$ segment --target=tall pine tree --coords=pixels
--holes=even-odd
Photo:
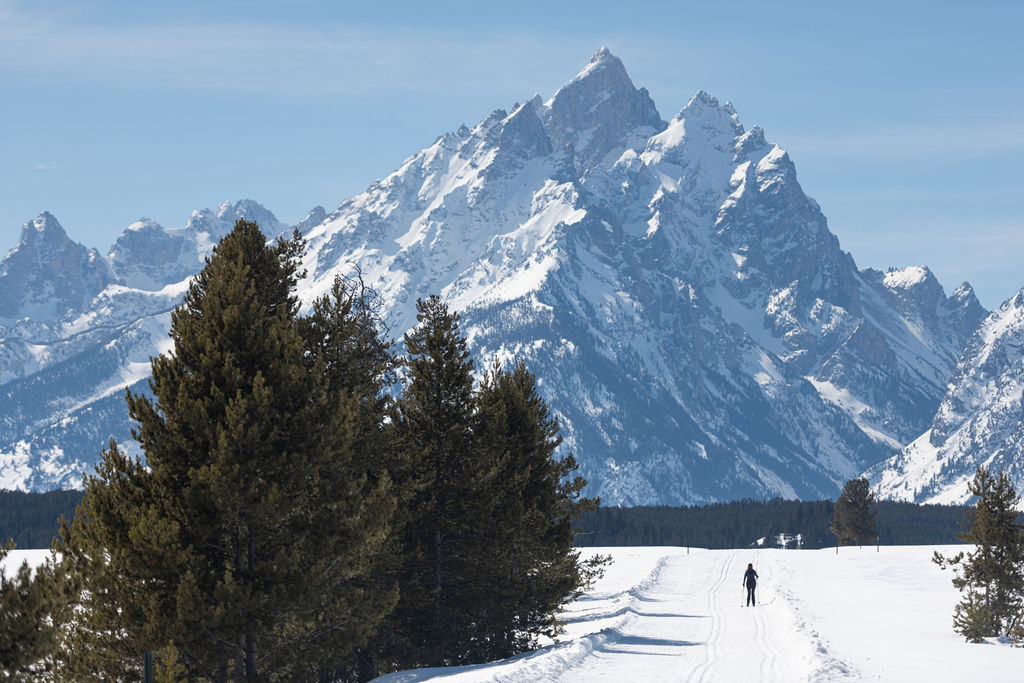
[[[299,320],[299,329],[305,343],[307,363],[310,370],[326,378],[328,395],[338,402],[355,401],[356,418],[351,426],[354,458],[353,466],[368,476],[371,483],[391,485],[392,456],[395,451],[389,447],[390,431],[386,429],[392,401],[385,389],[395,382],[396,359],[380,313],[382,302],[374,291],[367,287],[358,271],[354,277],[336,277],[329,292],[313,301],[309,315]],[[386,547],[376,557],[364,582],[368,588],[366,598],[379,600],[381,611],[390,610],[398,596],[394,570],[398,563],[397,525],[399,518],[397,514],[391,517],[391,526]],[[377,675],[376,648],[359,645],[352,653],[340,650],[335,653],[339,661],[333,668],[333,676],[339,680],[372,678]]]
[[[473,432],[473,364],[458,325],[459,318],[435,295],[417,302],[417,327],[405,335],[407,382],[396,409],[396,447],[406,460],[396,463],[395,474],[401,490],[408,492],[403,504],[409,516],[404,520],[401,579],[401,597],[390,630],[406,648],[393,663],[400,667],[455,664],[472,661],[469,643],[473,639],[484,587],[472,579],[484,547],[480,513],[488,508],[486,487],[490,476],[475,447]]]
[[[976,498],[973,520],[958,538],[974,545],[975,551],[947,557],[935,552],[932,560],[942,568],[957,567],[952,583],[964,595],[954,610],[954,629],[970,642],[979,642],[985,637],[1010,636],[1019,642],[1024,640],[1021,626],[1021,611],[1024,604],[1024,529],[1017,521],[1020,498],[1006,473],[1002,471],[994,475],[982,466],[977,469],[974,479],[968,483],[969,490]]]
[[[100,671],[117,680],[136,674],[143,650],[167,653],[184,667],[190,680],[233,681],[315,680],[336,665],[337,653],[368,637],[391,602],[367,577],[384,545],[394,504],[386,478],[367,476],[359,447],[363,417],[359,396],[330,390],[326,360],[311,351],[299,330],[295,288],[302,245],[298,235],[270,246],[256,224],[240,220],[214,251],[172,317],[173,352],[153,359],[152,398],[128,393],[128,404],[146,460],[145,467],[112,444],[94,475],[86,479],[86,497],[66,538],[70,558],[89,581],[80,617],[69,635],[68,678]]]
[[[486,515],[488,550],[479,557],[481,580],[492,589],[486,598],[474,644],[478,660],[485,661],[507,657],[536,647],[540,635],[553,637],[563,630],[557,614],[564,603],[575,598],[599,571],[603,558],[583,562],[573,547],[575,521],[585,511],[596,509],[598,500],[580,497],[586,482],[575,474],[577,466],[571,453],[558,458],[555,453],[561,441],[558,424],[537,391],[535,378],[519,360],[510,371],[503,371],[497,360],[483,380],[477,397],[476,432],[480,453],[493,467],[491,506]]]

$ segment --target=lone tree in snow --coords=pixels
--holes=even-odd
[[[871,543],[876,539],[875,520],[876,512],[874,508],[875,498],[866,479],[860,478],[847,481],[835,505],[830,527],[839,545],[849,545]]]
[[[984,637],[1009,636],[1019,643],[1024,641],[1024,632],[1021,627],[1021,610],[1024,603],[1024,527],[1017,523],[1019,496],[1012,485],[1008,475],[1002,471],[995,475],[982,466],[977,469],[975,477],[968,485],[969,490],[977,499],[973,522],[958,537],[976,548],[970,553],[960,552],[949,558],[935,552],[932,560],[942,568],[956,567],[953,584],[964,596],[954,610],[954,629],[970,642],[980,642]]]

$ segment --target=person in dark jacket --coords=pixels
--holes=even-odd
[[[747,591],[747,599],[746,606],[756,605],[755,591],[758,575],[754,569],[752,563],[749,563],[743,579],[743,583],[746,587]]]

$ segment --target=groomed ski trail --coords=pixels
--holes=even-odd
[[[708,683],[720,681],[809,681],[811,672],[808,661],[809,641],[795,630],[791,614],[784,601],[747,609],[740,601],[746,597],[741,578],[748,562],[753,562],[760,575],[757,599],[767,601],[778,596],[770,588],[773,572],[769,553],[754,551],[718,551],[665,548],[648,575],[636,577],[630,588],[614,595],[593,591],[566,612],[568,642],[555,644],[508,664],[484,680],[516,682],[535,681],[581,682],[600,681],[689,681]]]
[[[785,603],[775,604],[777,595],[770,584],[775,573],[771,553],[742,550],[737,551],[696,551],[678,565],[679,572],[716,577],[703,587],[704,612],[698,616],[703,616],[705,637],[693,637],[697,643],[691,656],[681,656],[673,680],[705,683],[742,680],[771,681],[790,681],[809,680],[809,640],[795,630],[791,611]],[[742,580],[747,563],[753,563],[760,576],[757,591],[758,607],[745,607],[746,593]],[[681,596],[680,610],[688,610],[696,595]],[[561,680],[590,680],[575,677],[575,672],[568,672]]]
[[[814,680],[810,664],[811,641],[796,628],[784,595],[771,590],[774,563],[769,552],[745,550],[713,550],[673,548],[636,548],[635,553],[650,555],[622,565],[634,567],[632,576],[618,576],[607,582],[620,587],[618,591],[601,591],[600,584],[562,613],[568,629],[561,641],[504,662],[459,669],[415,670],[383,677],[388,683],[423,681],[491,681],[512,683],[618,681],[691,681],[705,683],[732,681],[786,682]],[[774,603],[748,609],[741,604],[746,592],[741,581],[748,562],[753,562],[759,574],[758,599]],[[608,573],[625,571],[613,565]]]
[[[488,664],[409,670],[381,676],[380,683],[456,682],[460,683],[582,681],[648,682],[653,681],[775,681],[816,683],[933,681],[937,683],[974,680],[980,670],[999,680],[1020,680],[1024,651],[992,638],[982,645],[968,643],[951,628],[951,613],[961,596],[951,584],[949,575],[929,562],[935,549],[950,555],[964,546],[884,546],[880,549],[773,550],[711,551],[685,548],[643,547],[584,549],[585,556],[609,553],[615,560],[603,577],[562,615],[568,628],[557,643],[547,643],[538,650]],[[751,561],[760,575],[757,608],[745,608],[741,574]]]

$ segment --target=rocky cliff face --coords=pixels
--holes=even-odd
[[[1018,491],[1024,490],[1024,346],[1024,293],[1023,289],[991,314],[980,326],[971,339],[952,377],[928,430],[894,457],[868,472],[873,484],[882,497],[926,503],[966,503],[970,497],[967,484],[973,477],[978,466],[983,465],[994,471],[1002,469],[1010,475]]]
[[[107,263],[97,252],[71,241],[57,219],[45,211],[35,219],[24,224],[18,244],[0,261],[0,319],[8,325],[25,324],[53,320],[66,311],[83,309],[93,297],[114,279]]]
[[[415,298],[439,291],[458,311],[481,368],[493,358],[525,357],[595,492],[609,504],[690,503],[748,497],[832,497],[844,480],[885,459],[926,429],[965,340],[985,313],[966,284],[948,299],[927,268],[862,272],[838,244],[817,204],[801,190],[792,160],[757,127],[746,131],[732,107],[701,91],[667,123],[645,90],[635,88],[619,59],[601,49],[581,72],[545,103],[539,97],[447,134],[329,214],[315,210],[299,225],[309,244],[301,296],[307,301],[327,290],[335,274],[356,268],[384,299],[388,324],[396,337],[414,324]],[[121,386],[146,376],[141,351],[159,349],[162,319],[183,291],[188,262],[227,228],[171,231],[140,222],[117,241],[108,261],[117,280],[92,297],[81,331],[93,334],[102,319],[134,334],[139,346],[93,345],[90,357],[68,347],[63,373],[85,378],[79,369],[93,363]],[[55,404],[12,421],[0,441],[0,483],[39,488],[68,482],[37,463],[91,463],[99,448],[70,433],[87,422],[82,411],[108,399],[63,393]],[[39,363],[35,371],[7,369],[9,400],[29,404],[22,383],[50,382],[56,366]],[[27,425],[45,425],[50,442],[38,439]],[[110,397],[108,424],[116,431],[115,404]],[[119,302],[136,297],[130,316]]]

